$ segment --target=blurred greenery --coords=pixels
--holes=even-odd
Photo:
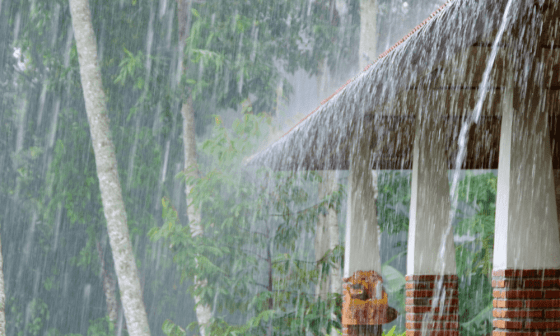
[[[210,328],[211,335],[263,335],[270,331],[277,335],[305,335],[309,332],[317,336],[323,331],[329,332],[332,327],[340,328],[340,294],[334,294],[323,300],[315,298],[314,288],[320,273],[328,274],[335,263],[341,264],[342,251],[341,247],[329,251],[316,265],[313,250],[304,243],[313,232],[317,216],[328,207],[339,211],[344,189],[317,202],[309,192],[316,189],[320,176],[312,172],[277,172],[243,166],[242,159],[252,152],[270,126],[265,117],[246,114],[228,131],[217,118],[213,136],[202,145],[203,153],[214,158],[209,166],[203,167],[203,178],[186,180],[192,185],[193,206],[202,209],[203,236],[192,238],[189,227],[178,222],[178,216],[169,200],[163,199],[164,226],[153,228],[149,234],[153,240],[164,239],[174,255],[173,259],[185,279],[193,281],[194,277],[208,279],[205,287],[190,286],[190,290],[203,298],[202,302],[210,305],[215,313]],[[180,330],[171,322],[165,322],[163,329],[168,335],[176,335]],[[232,323],[227,314],[243,314],[242,323]],[[196,329],[195,323],[185,329]]]

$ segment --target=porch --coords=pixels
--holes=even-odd
[[[450,214],[454,182],[448,180],[448,169],[498,169],[498,174],[493,265],[494,335],[560,335],[560,235],[557,204],[560,196],[555,170],[560,170],[560,31],[560,7],[556,1],[487,1],[455,0],[448,3],[339,91],[279,140],[251,158],[250,164],[263,165],[280,170],[350,170],[344,278],[348,282],[367,271],[381,274],[376,213],[373,198],[371,169],[412,169],[411,199],[407,261],[406,321],[407,335],[458,335],[456,262]],[[343,307],[344,335],[369,334],[368,328],[359,331],[354,325],[377,324],[354,316],[350,295]]]

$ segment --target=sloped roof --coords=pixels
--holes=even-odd
[[[280,170],[297,170],[348,169],[348,158],[356,143],[353,139],[361,138],[366,131],[375,157],[371,168],[392,169],[411,168],[410,154],[415,114],[430,100],[442,98],[437,91],[443,87],[447,90],[468,91],[457,99],[466,102],[472,99],[472,93],[480,82],[476,69],[454,69],[457,65],[452,62],[459,54],[467,55],[470,61],[461,65],[481,67],[479,63],[486,61],[486,54],[469,50],[474,46],[488,46],[501,21],[508,0],[477,1],[473,0],[450,0],[392,47],[382,54],[360,74],[348,82],[278,140],[249,159],[247,164],[266,166]],[[496,153],[487,155],[481,160],[471,165],[476,169],[480,165],[491,168],[497,164],[497,145],[499,141],[499,124],[495,116],[488,116],[478,126],[478,130],[485,134],[495,134],[486,139],[475,152],[488,151],[495,147]],[[436,87],[441,79],[437,71],[449,73],[452,78],[458,77],[452,72],[472,73],[468,80],[462,79],[458,82]],[[456,116],[449,116],[450,132],[462,121]],[[499,93],[491,96],[499,100]]]

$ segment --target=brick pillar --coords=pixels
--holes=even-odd
[[[446,275],[442,276],[430,275],[408,275],[406,278],[406,336],[459,336],[458,313],[458,280],[457,275]],[[439,297],[437,288],[441,280],[442,288]]]
[[[560,336],[560,269],[521,270],[507,269],[493,271],[493,313],[494,319],[493,323],[494,329],[493,336]]]
[[[407,259],[406,294],[406,322],[407,336],[458,336],[458,319],[457,315],[458,303],[456,266],[452,227],[449,220],[450,202],[446,146],[441,134],[445,134],[445,120],[427,115],[421,115],[417,117],[414,149],[409,230]],[[443,290],[439,294],[437,289],[439,281],[443,281]]]
[[[493,265],[493,316],[494,336],[560,336],[560,246],[557,207],[547,114],[542,110],[546,91],[529,82],[526,93],[514,83],[510,83],[511,87],[503,91],[502,106],[502,118],[499,159]]]

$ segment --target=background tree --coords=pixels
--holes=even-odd
[[[87,0],[70,0],[70,7],[72,15],[72,23],[77,46],[82,86],[90,128],[104,212],[107,223],[107,229],[113,253],[120,291],[127,321],[127,326],[133,335],[150,335],[150,331],[145,310],[134,256],[129,236],[126,215],[118,173],[114,146],[112,140],[106,106],[106,100],[101,80],[101,75],[97,60],[97,45],[91,21],[91,14]]]

